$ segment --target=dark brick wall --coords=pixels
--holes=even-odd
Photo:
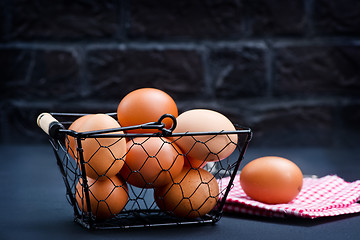
[[[136,0],[108,0],[98,1],[76,0],[49,1],[3,0],[0,4],[0,113],[0,143],[37,143],[46,141],[46,137],[36,125],[35,120],[39,112],[114,112],[121,98],[134,89],[142,87],[156,87],[169,93],[178,104],[180,111],[195,108],[209,108],[222,112],[234,122],[251,127],[254,132],[253,146],[324,146],[328,147],[345,146],[356,147],[359,141],[360,124],[360,2],[356,0],[296,0],[292,1],[250,0],[159,1]]]

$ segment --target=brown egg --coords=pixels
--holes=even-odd
[[[181,218],[195,218],[200,217],[210,212],[216,205],[219,193],[219,186],[214,176],[209,172],[201,168],[197,169],[192,169],[188,167],[183,169],[182,173],[173,181],[175,182],[160,188],[155,188],[154,197],[158,207],[162,210]]]
[[[184,158],[180,149],[176,145],[166,138],[154,137],[137,137],[127,143],[128,151],[126,158],[126,162],[120,172],[121,176],[130,184],[142,188],[148,188],[164,186],[170,182],[181,173],[184,163]]]
[[[240,174],[240,184],[246,194],[253,199],[264,203],[273,204],[288,203],[296,197],[302,189],[303,177],[301,170],[296,164],[289,160],[284,158],[273,156],[266,156],[254,160],[248,163],[242,170]]]
[[[165,114],[171,114],[176,118],[178,115],[178,111],[177,106],[174,100],[168,94],[161,90],[153,88],[141,88],[131,92],[124,97],[120,102],[118,106],[117,112],[117,116],[120,123],[123,127],[138,125],[146,123],[158,121],[161,116]],[[148,133],[159,132],[155,129],[137,129],[135,130],[129,130],[126,132],[137,133]],[[172,119],[166,118],[162,121],[168,129],[173,125]]]
[[[75,138],[70,136],[69,135],[66,142],[65,140],[66,147],[71,157],[75,158],[73,159],[78,159],[78,153],[76,148],[77,144]],[[69,130],[71,130],[78,131],[74,129],[80,129],[82,124],[86,121],[86,119],[92,116],[92,114],[88,115],[86,115],[82,116],[77,119],[70,125]]]
[[[186,167],[196,168],[200,168],[204,167],[207,163],[207,161],[194,159],[189,157],[190,156],[186,156],[185,158],[184,165]]]
[[[99,176],[106,175],[109,177],[115,176],[121,169],[124,163],[124,156],[126,153],[126,142],[125,138],[86,138],[81,141],[82,144],[86,175],[94,179]],[[73,122],[69,129],[74,131],[81,132],[117,128],[121,127],[115,119],[108,115],[104,114],[93,114],[81,117]],[[69,136],[67,146],[68,144],[69,153],[77,159],[78,165],[80,162],[78,152],[76,151],[77,143],[73,137]],[[124,133],[121,131],[115,132],[119,134]]]
[[[189,157],[190,161],[193,159],[200,161],[218,161],[227,157],[235,150],[238,138],[236,134],[231,134],[229,135],[212,135],[192,136],[174,137],[173,139],[183,152]],[[193,109],[180,114],[177,118],[177,126],[173,132],[175,133],[196,132],[210,132],[233,131],[237,130],[228,118],[221,114],[215,111],[204,109]]]
[[[125,181],[123,181],[119,176],[113,176],[112,178],[102,177],[96,180],[91,178],[87,178],[89,189],[89,195],[91,210],[92,214],[98,219],[106,219],[111,218],[115,215],[121,212],[125,206],[128,200],[128,188]],[[76,200],[80,210],[84,212],[88,212],[88,209],[82,183],[84,182],[80,179],[77,184],[76,189]]]

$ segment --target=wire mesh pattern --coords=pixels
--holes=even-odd
[[[173,133],[166,131],[160,131],[154,134],[119,133],[121,129],[114,129],[110,131],[97,131],[85,133],[79,133],[68,129],[69,125],[82,114],[68,114],[52,113],[64,127],[57,138],[49,137],[51,142],[66,189],[66,197],[73,209],[75,221],[90,229],[104,229],[186,224],[205,223],[214,223],[220,220],[222,213],[222,209],[236,173],[243,158],[252,134],[250,129],[242,127],[237,127],[236,131],[229,132]],[[197,145],[209,150],[203,159],[197,159],[194,166],[188,152],[184,152],[177,147],[177,141],[191,139],[192,145],[190,151]],[[215,152],[208,146],[208,142],[220,137],[228,140],[225,145]],[[111,156],[106,159],[101,159],[102,163],[106,162],[106,166],[100,171],[93,166],[98,156]],[[127,142],[125,154],[120,155],[116,151],[118,144],[123,141]],[[220,160],[219,153],[233,146],[232,154]],[[231,179],[227,185],[222,185],[220,180],[230,176]],[[86,141],[91,142],[92,147],[90,153],[84,146]],[[230,135],[237,135],[237,142],[233,141]],[[191,187],[188,182],[193,182]],[[113,174],[113,168],[117,173]],[[207,161],[211,158],[216,160]]]

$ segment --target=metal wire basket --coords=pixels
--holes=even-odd
[[[38,116],[38,125],[48,134],[66,189],[66,196],[74,212],[74,221],[89,229],[109,229],[171,225],[215,223],[221,219],[223,209],[228,193],[233,185],[233,181],[238,170],[252,135],[251,129],[237,126],[235,131],[173,133],[177,121],[172,115],[164,115],[156,122],[149,123],[135,126],[87,132],[78,132],[67,129],[74,120],[87,114],[61,113],[43,113]],[[188,169],[199,172],[205,170],[211,173],[213,177],[212,181],[217,181],[220,190],[216,196],[210,196],[216,201],[212,210],[205,214],[191,217],[174,215],[166,209],[160,207],[154,196],[155,187],[139,187],[128,183],[126,178],[120,185],[104,174],[90,182],[86,171],[89,171],[89,164],[83,156],[86,149],[81,146],[85,139],[93,139],[98,145],[98,150],[105,149],[111,151],[110,146],[102,144],[101,139],[108,138],[122,140],[126,140],[127,144],[141,146],[148,139],[172,139],[171,141],[163,140],[165,144],[176,144],[177,139],[190,138],[197,144],[201,144],[206,147],[207,142],[202,140],[201,136],[208,136],[212,139],[222,136],[227,138],[231,135],[237,135],[237,142],[229,141],[229,145],[235,145],[233,154],[219,161],[204,162],[201,167],[190,166]],[[94,197],[91,188],[93,183],[100,179],[107,178],[113,184],[113,188],[105,199],[97,199],[97,205],[92,204]],[[125,190],[128,196],[126,203],[120,212],[113,212],[107,202],[110,195],[117,190]],[[97,218],[95,209],[102,204],[108,209],[112,216],[104,219]],[[157,129],[157,133],[128,133],[120,132],[132,129]],[[172,118],[173,126],[168,130],[162,122],[164,118]],[[230,183],[223,187],[219,182],[222,178],[230,176]],[[114,157],[113,162],[122,161],[126,163],[126,154],[120,158]],[[177,152],[182,158],[187,159],[187,153]],[[70,147],[69,140],[76,141],[76,147]],[[140,143],[133,140],[140,137],[146,140]],[[110,116],[116,119],[116,113],[106,113]],[[197,213],[199,209],[193,209],[190,211]],[[183,200],[189,199],[189,196],[183,196]],[[203,180],[199,184],[209,184]],[[133,171],[140,175],[139,171]],[[82,187],[79,190],[79,182]],[[217,153],[210,153],[216,156]]]

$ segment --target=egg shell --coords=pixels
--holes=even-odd
[[[184,166],[187,167],[195,168],[195,169],[204,167],[207,163],[207,161],[194,159],[189,157],[190,156],[185,156]]]
[[[69,135],[66,142],[65,140],[66,147],[70,156],[74,158],[74,159],[78,159],[78,154],[76,146],[77,146],[76,140],[74,137],[70,136]],[[69,126],[69,130],[77,131],[79,128],[80,130],[82,125],[90,116],[91,118],[92,114],[88,115],[85,115],[78,118]]]
[[[106,177],[102,177],[95,180],[91,178],[87,178],[89,189],[89,196],[91,211],[94,216],[98,219],[108,219],[114,217],[114,215],[119,214],[126,205],[128,200],[128,188],[126,182],[116,175],[110,178]],[[78,206],[80,210],[86,213],[88,212],[88,209],[86,201],[82,179],[80,179],[76,186],[76,195],[75,195]]]
[[[201,168],[197,169],[193,169],[185,166],[182,172],[174,181],[174,182],[160,188],[155,188],[154,193],[155,202],[161,210],[181,218],[195,218],[200,217],[210,212],[214,208],[217,203],[219,192],[219,186],[214,176],[209,172]]]
[[[155,137],[140,137],[130,140],[127,144],[128,152],[126,156],[125,164],[120,172],[121,175],[128,183],[137,187],[145,188],[149,188],[163,186],[167,184],[180,174],[184,164],[184,158],[181,151],[176,144],[165,138]]]
[[[229,156],[235,150],[238,139],[237,134],[231,134],[227,135],[223,134],[224,135],[206,135],[173,137],[172,138],[184,153],[188,156],[190,161],[192,159],[200,161],[219,161]],[[203,109],[193,109],[180,114],[177,118],[177,125],[173,133],[200,132],[210,132],[233,131],[237,131],[229,119],[222,114],[213,110]]]
[[[288,203],[294,199],[298,195],[302,188],[303,180],[303,175],[299,167],[291,161],[285,158],[274,156],[265,156],[251,161],[243,168],[240,174],[240,184],[245,193],[254,200],[269,204],[275,204]]]
[[[126,95],[120,102],[117,109],[117,116],[121,126],[125,127],[130,126],[138,125],[158,121],[161,116],[165,114],[171,114],[176,118],[178,115],[178,111],[177,106],[175,102],[170,95],[161,90],[153,88],[142,88],[133,91]],[[156,129],[137,129],[135,130],[128,130],[125,132],[134,133],[149,133],[160,132]],[[169,118],[165,118],[162,122],[164,123],[166,128],[170,129],[174,122]]]
[[[81,140],[85,165],[86,175],[95,179],[100,176],[105,175],[111,177],[116,175],[122,167],[124,163],[124,157],[126,153],[126,142],[125,138],[86,138]],[[117,128],[121,127],[115,119],[108,115],[104,114],[89,114],[91,115],[86,115],[76,120],[70,125],[69,129],[78,132],[82,132]],[[77,148],[77,144],[74,137],[68,136],[67,146],[69,154],[76,159],[78,164],[80,164],[79,154],[76,150]],[[122,134],[122,131],[117,131],[116,134]]]

